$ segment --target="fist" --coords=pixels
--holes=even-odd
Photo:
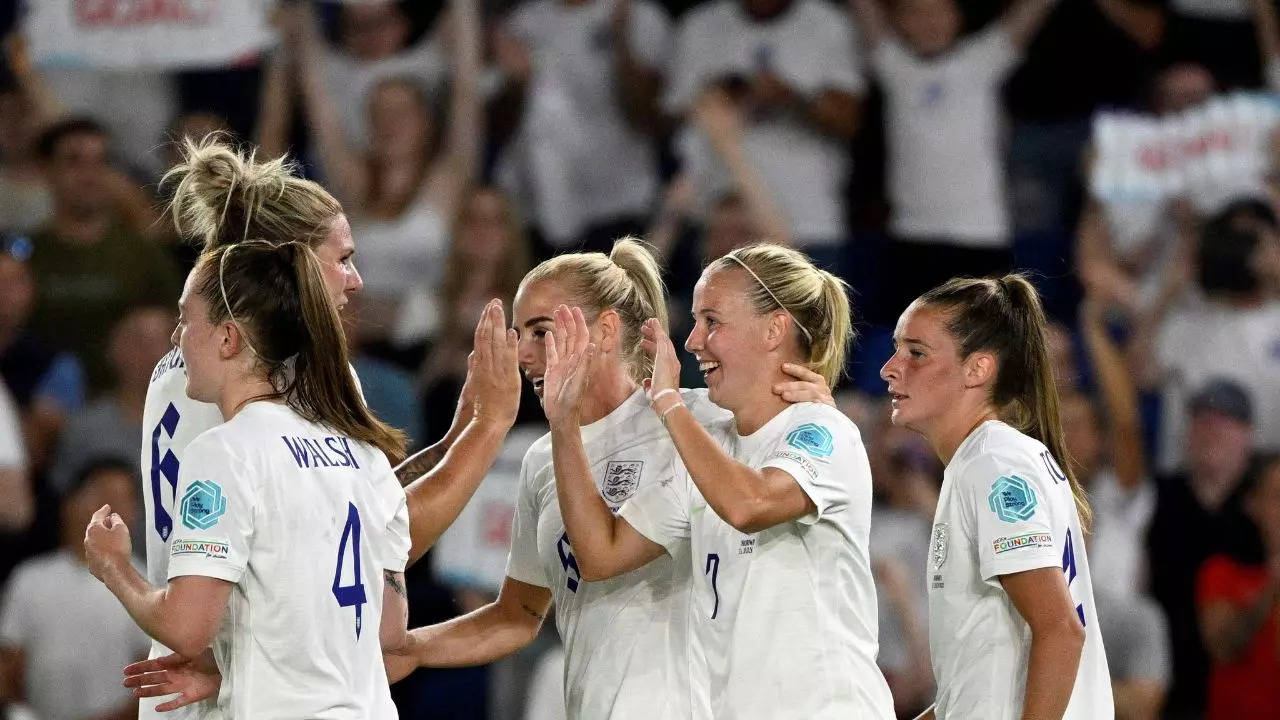
[[[87,563],[92,574],[100,580],[104,580],[106,574],[121,563],[127,563],[131,552],[131,541],[128,528],[119,515],[112,512],[109,505],[105,505],[92,516],[87,528],[84,542]]]

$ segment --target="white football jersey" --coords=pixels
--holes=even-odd
[[[524,458],[506,576],[551,590],[558,628],[565,648],[564,686],[567,718],[586,720],[645,718],[687,720],[695,707],[705,707],[703,684],[691,677],[689,623],[690,557],[687,543],[642,568],[601,582],[582,581],[559,507],[549,434],[535,442]],[[614,509],[641,490],[671,482],[684,472],[668,435],[648,405],[644,393],[639,390],[609,415],[580,429],[595,480],[605,501]]]
[[[146,578],[153,587],[164,587],[168,582],[169,544],[177,527],[175,500],[181,464],[187,447],[197,436],[223,422],[217,405],[191,400],[186,394],[186,370],[179,350],[175,347],[158,362],[153,372],[145,400],[141,449],[141,469],[145,515]],[[139,720],[216,720],[221,717],[212,698],[171,712],[157,713],[154,706],[171,698],[167,697],[146,698],[139,700]],[[173,652],[153,639],[148,657],[156,658]]]
[[[1110,680],[1094,599],[1084,540],[1069,481],[1043,444],[994,419],[981,424],[961,444],[946,469],[933,527],[927,571],[932,662],[937,685],[937,717],[941,720],[1013,720],[1022,714],[1031,631],[1001,586],[1000,576],[1045,567],[1062,569],[1087,636],[1065,718],[1069,720],[1106,720],[1115,715]]]
[[[637,531],[671,550],[691,538],[694,579],[693,623],[697,639],[695,663],[704,663],[709,675],[711,707],[716,720],[893,718],[893,703],[887,683],[876,664],[878,629],[876,594],[869,558],[871,475],[857,427],[840,412],[824,404],[800,403],[786,408],[751,436],[738,436],[731,419],[718,422],[711,430],[735,459],[755,469],[776,467],[791,475],[816,506],[816,513],[751,534],[738,532],[711,510],[688,474],[636,496],[618,511]]]
[[[223,677],[218,703],[227,717],[267,720],[299,717],[345,719],[394,717],[379,641],[384,571],[404,571],[410,544],[406,497],[384,454],[375,447],[347,438],[324,426],[304,420],[284,404],[262,401],[249,403],[230,420],[204,433],[187,446],[181,468],[169,564],[169,579],[195,574],[235,582],[213,650]]]

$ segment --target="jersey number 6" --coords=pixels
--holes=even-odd
[[[362,607],[367,601],[361,573],[360,548],[361,523],[358,511],[354,504],[349,503],[347,521],[339,545],[335,574],[332,587],[332,591],[340,607],[355,606],[355,628],[357,640],[360,636],[362,619]],[[352,548],[353,568],[351,577],[353,585],[341,585],[343,572],[344,560],[349,542]]]

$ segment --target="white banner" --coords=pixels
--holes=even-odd
[[[1102,112],[1095,115],[1092,140],[1094,159],[1088,190],[1107,209],[1120,212],[1108,216],[1123,215],[1128,234],[1139,236],[1151,233],[1170,203],[1184,197],[1201,214],[1211,214],[1227,202],[1244,195],[1259,196],[1265,194],[1265,176],[1272,166],[1271,136],[1280,123],[1280,97],[1256,93],[1238,93],[1216,97],[1201,106],[1176,115],[1161,117],[1123,112]]]
[[[268,19],[273,0],[26,0],[23,27],[34,64],[45,68],[68,67],[125,70],[135,69],[170,70],[224,67],[250,60],[275,41]]]

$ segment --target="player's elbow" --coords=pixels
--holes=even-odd
[[[1073,612],[1052,619],[1032,627],[1033,640],[1045,643],[1051,643],[1057,650],[1056,654],[1063,658],[1071,658],[1073,663],[1077,663],[1084,647],[1086,636],[1085,629]]]
[[[607,580],[622,574],[626,571],[617,563],[611,561],[607,554],[602,554],[595,558],[584,556],[578,558],[580,576],[583,581],[592,582]]]
[[[211,645],[213,633],[206,633],[194,628],[187,628],[177,631],[174,636],[163,641],[167,645],[176,653],[188,659],[198,658]]]
[[[762,499],[749,499],[741,500],[726,506],[722,518],[725,522],[739,532],[745,534],[753,534],[769,528],[777,523],[769,505]]]

